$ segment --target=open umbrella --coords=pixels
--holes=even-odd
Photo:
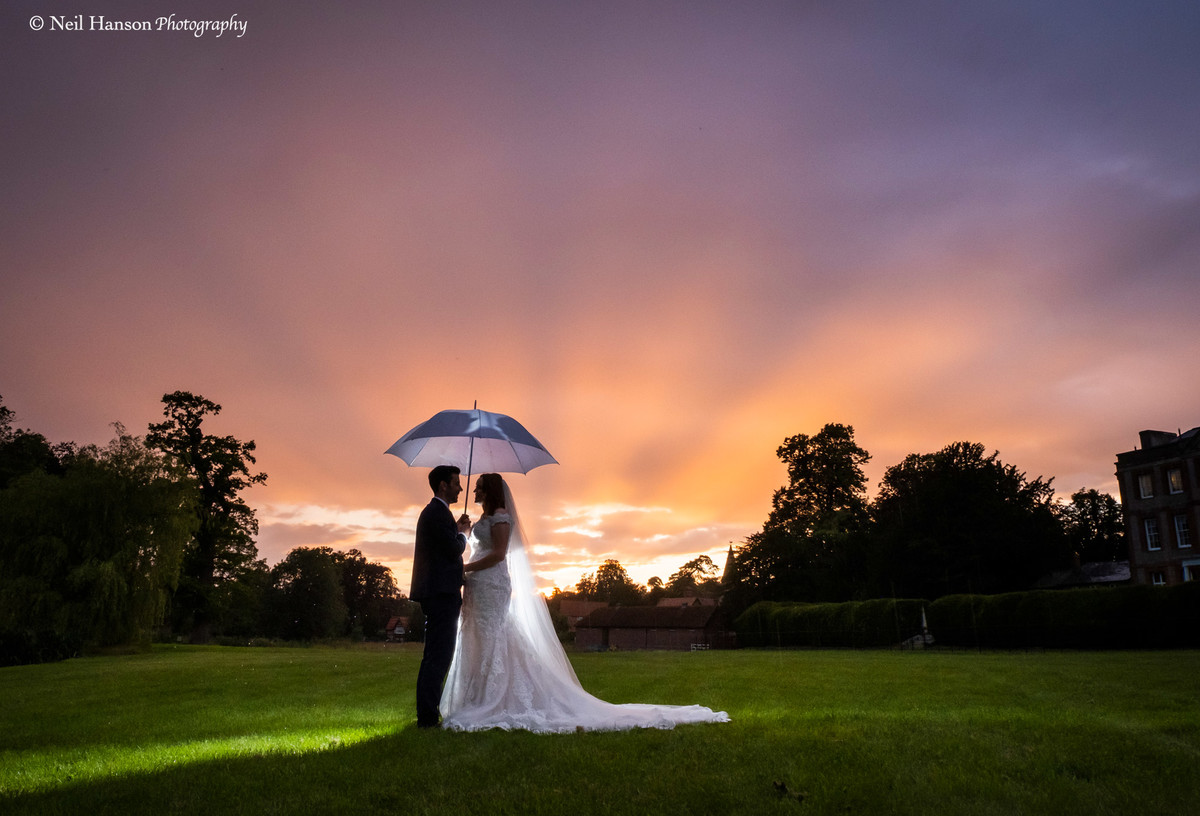
[[[516,420],[504,414],[479,410],[477,407],[469,410],[444,410],[416,426],[405,434],[384,453],[397,456],[411,466],[432,467],[442,464],[450,464],[466,471],[468,494],[473,466],[478,464],[481,472],[527,473],[534,468],[548,464],[558,464],[556,460],[537,439]]]

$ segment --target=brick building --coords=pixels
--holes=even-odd
[[[1197,532],[1200,528],[1200,426],[1180,434],[1160,431],[1141,431],[1139,448],[1117,455],[1116,470],[1128,537],[1131,577],[1134,584],[1170,585],[1200,579],[1200,549],[1197,545]]]

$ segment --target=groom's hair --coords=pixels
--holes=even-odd
[[[449,483],[453,477],[461,473],[460,468],[450,465],[440,465],[433,468],[429,474],[429,484],[434,493],[438,491],[440,484],[444,482]]]

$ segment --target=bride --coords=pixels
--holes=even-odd
[[[607,703],[587,693],[581,686],[557,638],[545,602],[536,590],[519,520],[508,487],[498,473],[481,474],[474,494],[484,513],[471,531],[472,560],[464,566],[465,582],[459,636],[441,701],[444,728],[455,730],[520,729],[541,733],[558,733],[582,730],[622,730],[644,727],[667,729],[683,723],[728,722],[728,714],[697,705],[681,706]]]

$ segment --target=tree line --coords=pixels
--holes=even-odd
[[[787,466],[788,483],[775,492],[765,525],[734,550],[724,575],[725,599],[737,611],[760,601],[834,602],[880,598],[935,598],[958,593],[991,594],[1030,589],[1040,577],[1082,563],[1123,560],[1128,557],[1120,504],[1110,495],[1082,488],[1066,502],[1056,502],[1050,479],[1031,478],[978,443],[955,442],[934,453],[911,454],[885,472],[874,500],[868,500],[863,469],[871,455],[856,443],[852,426],[830,423],[813,435],[800,434],[787,438],[776,453]]]
[[[583,574],[575,586],[564,590],[556,587],[550,599],[552,603],[558,599],[572,598],[602,602],[612,605],[656,605],[660,599],[674,597],[694,597],[719,598],[723,591],[719,569],[708,555],[701,555],[684,564],[664,582],[660,577],[652,576],[644,586],[634,581],[618,560],[608,559],[593,572]]]
[[[115,422],[115,437],[105,446],[50,443],[42,434],[14,427],[15,414],[0,401],[0,662],[17,662],[21,654],[66,657],[87,646],[111,646],[142,642],[163,634],[203,643],[219,637],[303,639],[381,635],[390,616],[410,612],[388,567],[369,561],[358,551],[339,552],[327,547],[298,547],[272,568],[259,558],[254,540],[259,528],[255,514],[242,495],[247,488],[266,482],[266,474],[253,472],[255,443],[207,433],[204,420],[219,413],[222,406],[184,390],[163,396],[164,422],[151,424],[144,439]]]
[[[619,561],[609,560],[568,590],[556,590],[551,600],[578,598],[622,605],[654,605],[661,597],[684,596],[721,597],[724,611],[734,616],[759,601],[841,602],[888,598],[934,599],[956,593],[994,594],[1029,589],[1046,574],[1084,563],[1127,559],[1121,505],[1111,496],[1090,488],[1077,490],[1067,502],[1056,502],[1050,479],[1030,478],[977,443],[956,442],[930,454],[912,454],[886,471],[874,500],[868,500],[864,467],[871,455],[855,442],[853,427],[832,422],[813,435],[800,434],[787,438],[776,453],[787,466],[788,483],[775,492],[764,527],[730,550],[723,574],[706,555],[685,563],[666,583],[652,577],[645,587],[631,580]]]
[[[168,635],[202,643],[220,637],[301,639],[380,636],[391,615],[407,616],[420,629],[419,607],[403,598],[389,569],[354,550],[339,552],[327,547],[298,547],[272,568],[259,558],[254,540],[259,524],[242,493],[268,477],[253,470],[255,443],[207,433],[203,421],[221,411],[220,405],[184,390],[163,396],[164,421],[152,424],[142,439],[115,422],[115,437],[104,447],[50,442],[35,432],[14,427],[15,415],[0,401],[0,654],[31,648],[63,657],[87,645],[112,646]],[[706,554],[688,561],[667,579],[638,585],[617,560],[608,560],[568,590],[555,590],[550,607],[569,597],[626,605],[655,604],[663,597],[721,597],[725,611],[734,615],[761,600],[827,602],[895,597],[931,599],[954,593],[992,594],[1027,589],[1041,576],[1074,563],[1126,559],[1121,506],[1109,495],[1081,488],[1066,503],[1055,502],[1050,480],[1030,478],[977,443],[955,442],[934,453],[910,455],[886,471],[874,500],[868,500],[863,469],[871,455],[856,443],[852,426],[827,423],[817,434],[789,436],[776,452],[787,467],[788,483],[775,492],[764,527],[731,549],[723,574]]]

